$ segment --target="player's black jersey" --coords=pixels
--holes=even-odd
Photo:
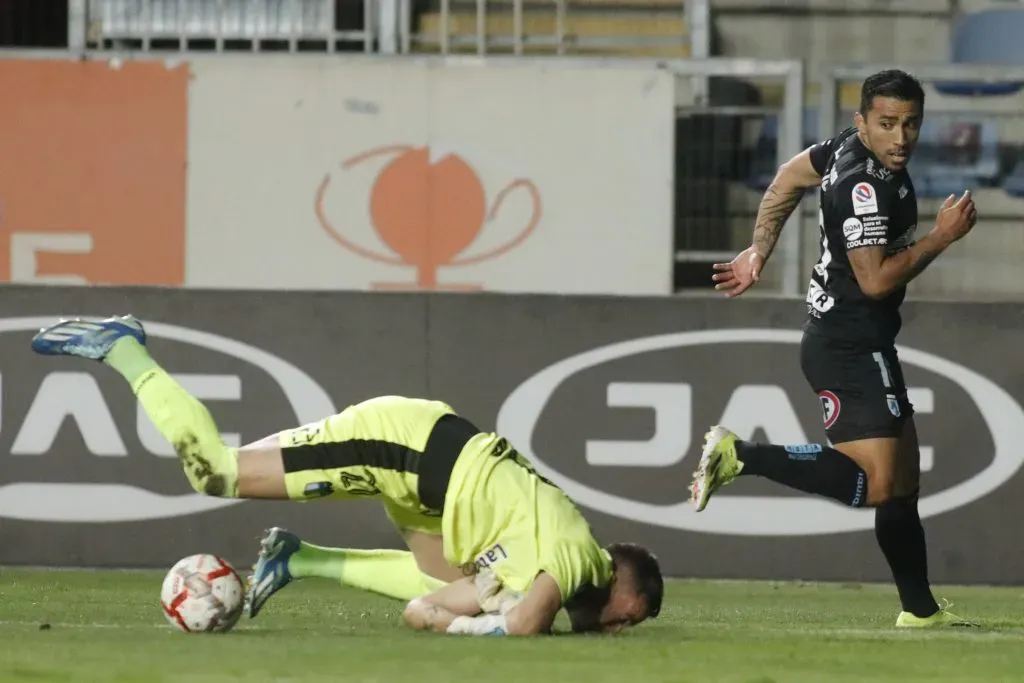
[[[883,247],[889,255],[912,245],[917,222],[917,202],[911,179],[906,171],[893,172],[885,168],[858,138],[855,128],[849,128],[833,138],[811,147],[811,161],[822,178],[819,209],[819,226],[821,238],[820,261],[813,267],[806,299],[809,317],[804,328],[809,332],[842,339],[851,343],[877,347],[893,344],[901,325],[899,309],[907,287],[901,287],[882,299],[872,299],[864,294],[858,284],[848,258],[848,251],[865,247]]]

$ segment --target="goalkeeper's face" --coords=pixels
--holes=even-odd
[[[648,617],[645,598],[639,593],[632,576],[617,576],[610,586],[602,588],[587,585],[568,601],[565,606],[574,632],[593,632],[614,633],[643,621]]]

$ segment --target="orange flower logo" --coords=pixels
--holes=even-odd
[[[431,162],[429,147],[398,145],[372,149],[342,162],[341,169],[347,171],[369,159],[384,156],[393,157],[376,177],[370,194],[369,213],[373,228],[393,254],[381,254],[354,243],[332,224],[324,210],[324,195],[334,179],[329,172],[318,187],[315,209],[320,225],[341,246],[365,258],[389,264],[409,266],[416,268],[416,281],[408,283],[373,283],[373,289],[469,290],[480,290],[482,286],[469,284],[438,285],[438,268],[470,265],[496,258],[522,244],[535,230],[542,216],[541,196],[533,182],[524,178],[514,179],[498,193],[489,208],[480,176],[467,161],[458,155],[450,154]],[[458,258],[498,215],[506,198],[516,190],[527,192],[532,200],[532,216],[522,230],[511,240],[485,253],[466,258]]]

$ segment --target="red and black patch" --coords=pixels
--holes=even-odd
[[[837,395],[830,391],[827,390],[819,392],[818,396],[821,403],[823,420],[825,429],[829,428],[835,423],[839,416],[841,411],[841,404]]]

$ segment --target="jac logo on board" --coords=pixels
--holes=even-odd
[[[53,522],[123,522],[173,517],[213,510],[241,502],[236,500],[207,497],[192,492],[172,448],[156,430],[124,380],[111,369],[84,359],[37,357],[29,350],[29,337],[41,327],[53,323],[55,316],[24,318],[0,318],[0,444],[5,454],[0,471],[0,518]],[[187,390],[208,405],[229,446],[253,441],[284,428],[315,421],[336,411],[327,392],[299,368],[268,352],[233,339],[185,327],[146,322],[146,328],[154,354]]]
[[[537,372],[512,391],[499,410],[496,429],[532,459],[535,466],[581,505],[601,513],[656,526],[717,534],[801,536],[872,529],[874,511],[850,509],[820,498],[801,495],[755,476],[737,482],[716,496],[709,507],[698,515],[686,501],[691,474],[696,468],[705,430],[712,424],[725,424],[742,438],[788,445],[824,440],[823,420],[843,420],[841,412],[823,414],[819,398],[805,385],[799,369],[798,348],[802,332],[767,329],[721,329],[678,333],[635,339],[593,349],[559,361]],[[1013,476],[1024,462],[1024,410],[1007,392],[985,377],[946,358],[915,349],[898,347],[915,409],[921,444],[924,490],[931,492],[919,501],[922,518],[948,512],[986,496]]]
[[[326,174],[316,194],[315,209],[321,227],[342,247],[364,258],[398,266],[411,266],[416,270],[415,282],[373,283],[373,289],[480,290],[479,284],[442,284],[438,282],[438,269],[476,264],[499,257],[517,247],[531,235],[540,222],[542,214],[541,196],[533,182],[525,177],[507,181],[489,204],[480,174],[467,160],[456,154],[436,154],[427,146],[396,145],[375,148],[347,159],[340,164],[341,172]],[[341,224],[328,207],[330,194],[337,184],[351,183],[353,174],[363,171],[365,162],[387,160],[377,173],[370,189],[367,217],[376,234],[392,253],[383,253],[355,241],[350,234],[352,227]],[[517,232],[501,244],[474,254],[464,254],[497,219],[509,213],[517,226]],[[518,190],[525,194],[530,208],[506,207],[506,201]]]

